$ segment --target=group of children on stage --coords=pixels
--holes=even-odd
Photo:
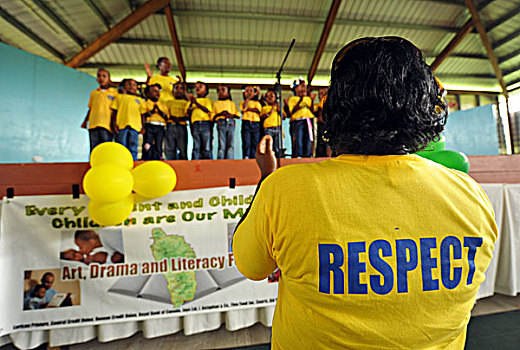
[[[81,126],[89,129],[90,151],[100,143],[114,140],[128,148],[137,161],[139,133],[143,133],[142,160],[163,160],[163,140],[165,160],[187,160],[188,123],[193,140],[192,159],[212,159],[213,128],[216,123],[218,134],[218,159],[234,159],[234,141],[235,119],[242,119],[242,127],[241,131],[243,159],[254,159],[256,147],[262,134],[271,135],[274,141],[274,151],[279,155],[280,126],[282,118],[290,118],[290,127],[293,157],[312,157],[312,145],[314,135],[313,118],[317,117],[318,133],[316,151],[316,157],[331,156],[324,141],[321,112],[327,89],[320,89],[320,104],[314,105],[316,94],[308,92],[304,79],[296,79],[293,85],[294,96],[284,100],[283,111],[279,105],[275,89],[268,89],[266,94],[260,98],[260,90],[252,85],[246,85],[243,89],[243,99],[238,108],[232,100],[229,87],[223,83],[217,87],[218,100],[214,102],[207,97],[209,90],[208,85],[200,81],[195,84],[195,95],[187,93],[185,83],[168,75],[171,65],[167,57],[160,57],[156,65],[161,73],[153,76],[147,64],[146,69],[148,75],[147,84],[144,90],[145,100],[139,96],[137,82],[133,79],[123,79],[118,90],[110,86],[110,73],[104,69],[99,69],[97,73],[99,88],[91,92],[88,106],[89,110]]]

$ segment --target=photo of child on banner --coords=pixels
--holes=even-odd
[[[24,311],[36,310],[71,306],[80,304],[80,289],[78,281],[74,281],[64,282],[59,279],[60,269],[44,269],[40,270],[30,270],[24,271],[23,306]]]
[[[121,230],[98,230],[97,232],[93,230],[76,230],[75,232],[69,231],[62,232],[62,246],[60,254],[60,260],[74,261],[88,265],[92,263],[105,264],[111,264],[124,263],[125,259],[124,254],[122,235]]]

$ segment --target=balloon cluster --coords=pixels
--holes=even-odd
[[[147,199],[164,196],[173,190],[177,181],[176,173],[168,164],[160,161],[148,161],[133,168],[134,163],[131,153],[123,145],[113,142],[108,142],[98,145],[92,152],[90,158],[91,169],[88,170],[83,179],[83,189],[90,199],[88,206],[89,215],[93,221],[103,226],[110,226],[122,223],[132,212],[136,198],[136,194]]]
[[[432,142],[423,150],[416,153],[418,155],[422,157],[443,165],[449,168],[455,169],[463,172],[468,173],[470,167],[468,157],[463,153],[449,150],[445,150],[446,137],[442,134],[438,142]]]

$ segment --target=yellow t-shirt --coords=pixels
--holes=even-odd
[[[158,102],[154,102],[150,100],[146,100],[145,103],[146,108],[146,112],[150,112],[154,107],[154,105],[158,105],[159,110],[166,114],[166,119],[163,118],[160,114],[156,113],[146,118],[146,122],[158,122],[163,124],[161,125],[166,125],[166,122],[169,118],[169,114],[168,107],[163,103],[159,101]]]
[[[278,127],[280,124],[280,120],[279,113],[275,110],[274,110],[269,117],[265,118],[263,122],[263,127],[265,128],[274,127]],[[273,108],[273,106],[267,105],[263,106],[261,112],[260,116],[262,117],[267,115]]]
[[[213,108],[212,118],[215,118],[216,115],[225,111],[229,112],[230,114],[234,116],[239,117],[239,112],[234,102],[233,101],[228,99],[229,100],[217,100],[214,105]],[[223,116],[219,116],[214,120],[225,119],[227,118]]]
[[[315,117],[311,109],[312,105],[312,101],[310,97],[308,96],[304,96],[304,97],[301,103],[300,103],[299,107],[304,107],[299,109],[291,116],[290,122],[291,121],[293,121],[297,119],[306,118],[311,118]],[[297,96],[293,96],[289,98],[288,102],[289,110],[291,111],[300,99],[301,98]]]
[[[142,119],[141,115],[145,113],[146,111],[145,101],[142,98],[135,95],[125,94],[119,94],[114,100],[111,106],[112,109],[117,110],[116,122],[119,129],[123,129],[128,126],[137,131],[140,132],[142,128]]]
[[[151,77],[148,84],[149,85],[159,84],[162,88],[160,92],[160,96],[159,101],[163,103],[174,99],[173,94],[173,88],[174,84],[179,80],[170,76],[165,76],[158,74]]]
[[[202,121],[211,121],[212,112],[213,108],[213,102],[211,99],[204,97],[199,97],[195,99],[201,106],[206,107],[209,111],[209,113],[204,112],[203,110],[197,107],[193,104],[194,109],[191,116],[191,123]],[[188,103],[186,106],[186,113],[189,108],[191,104],[192,103]]]
[[[245,101],[240,102],[240,110],[242,113],[242,120],[252,121],[255,122],[259,122],[260,120],[260,114],[258,113],[253,112],[249,111],[244,111],[248,108],[258,109],[259,113],[261,111],[262,107],[261,103],[258,101],[250,100],[247,106],[243,106]]]
[[[99,88],[92,91],[89,98],[88,107],[90,109],[89,118],[89,130],[98,127],[102,127],[110,131],[111,129],[110,125],[111,117],[111,105],[113,101],[118,94],[117,89],[113,88],[103,89]]]
[[[186,112],[189,102],[183,99],[175,99],[168,101],[169,112],[171,119],[167,122],[171,123],[175,123],[181,125],[187,125],[187,120],[179,120],[179,118],[183,118],[187,117],[187,112]]]
[[[236,265],[245,276],[257,280],[265,279],[277,266],[281,272],[272,332],[272,349],[464,349],[467,325],[476,295],[492,256],[497,233],[493,210],[487,197],[479,185],[467,175],[413,155],[367,156],[343,155],[337,158],[317,163],[286,166],[273,173],[261,184],[246,218],[238,227],[233,240],[233,248]]]

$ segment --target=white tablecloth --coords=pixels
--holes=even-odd
[[[224,312],[219,312],[188,316],[119,323],[95,326],[87,326],[45,331],[34,331],[18,332],[0,338],[0,346],[11,342],[20,349],[31,349],[48,342],[50,346],[61,346],[85,342],[97,338],[101,343],[129,337],[141,330],[145,338],[151,338],[173,334],[183,331],[186,336],[219,329],[223,323],[228,331],[232,331],[249,327],[259,322],[268,327],[272,326],[272,319],[274,312],[274,306],[266,307]],[[496,243],[494,256],[486,273],[486,279],[480,287],[477,298],[492,296],[495,292],[513,296],[520,292],[520,184],[482,184],[483,189],[489,197],[495,211],[496,219],[499,231],[499,238]]]

